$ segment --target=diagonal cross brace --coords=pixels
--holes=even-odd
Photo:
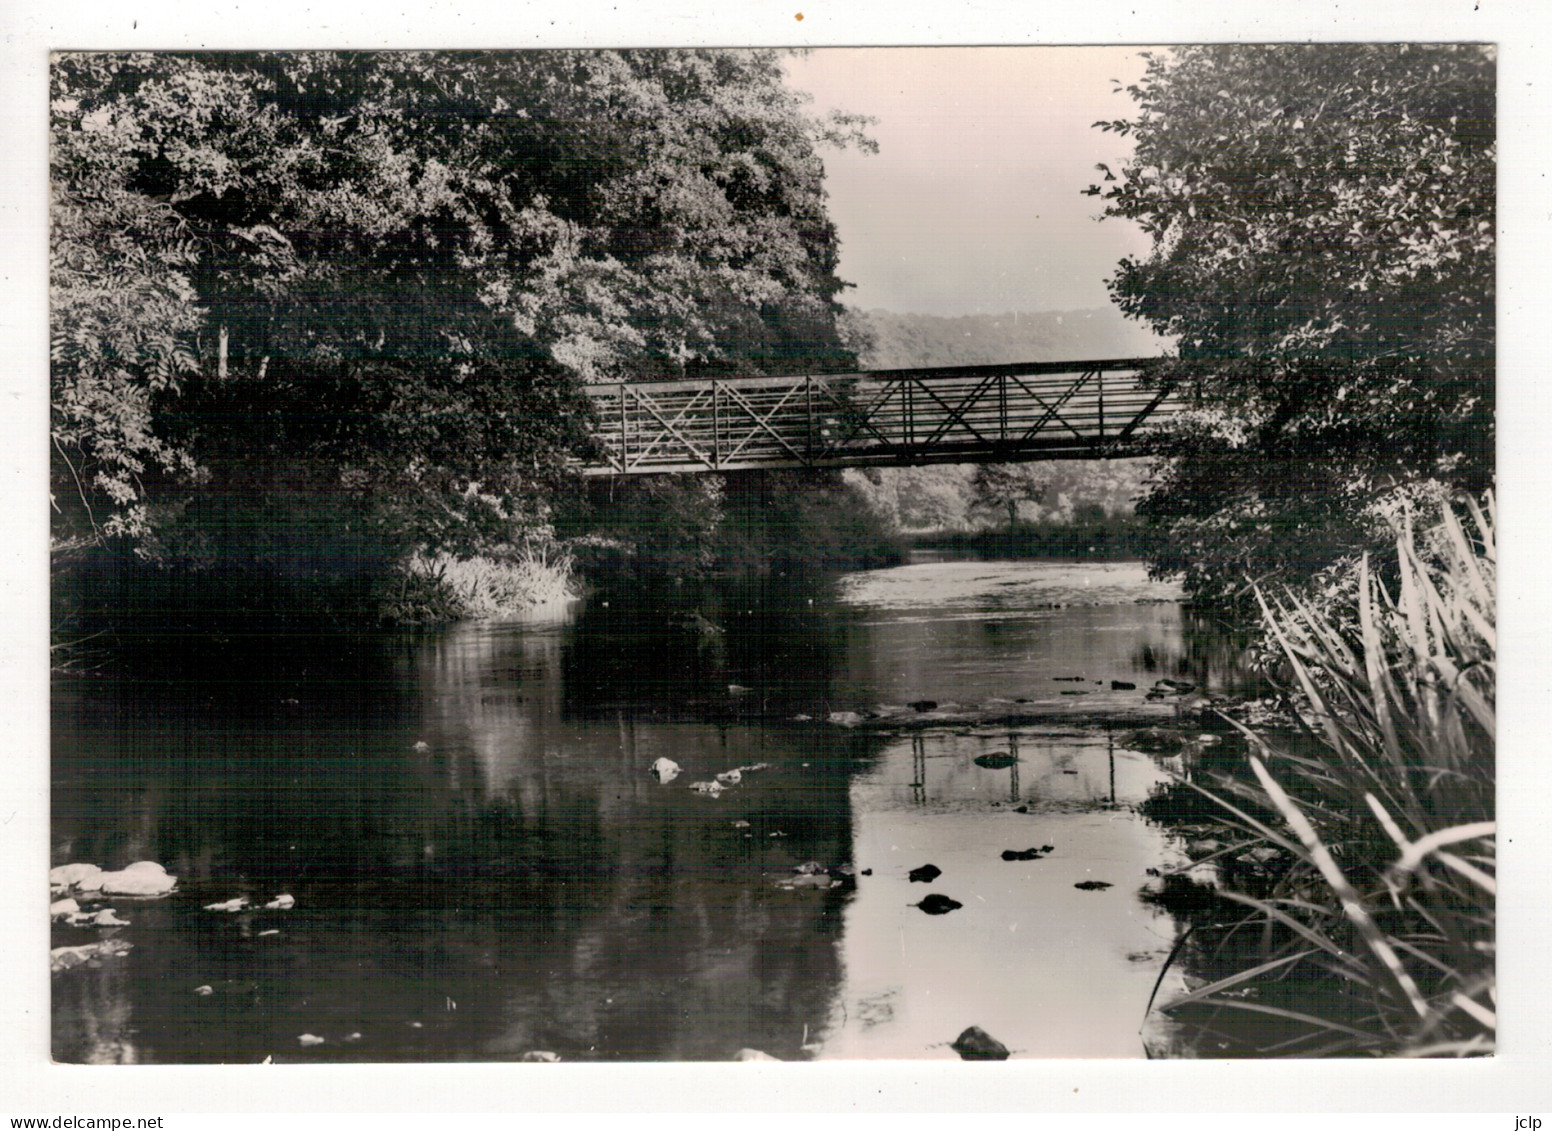
[[[1085,385],[1096,375],[1098,371],[1089,371],[1084,373],[1064,390],[1054,403],[1048,404],[1044,398],[1032,390],[1016,377],[1009,378],[1033,400],[1046,410],[1043,416],[1018,439],[1020,444],[1026,443],[1044,428],[1053,418],[1068,429],[1080,441],[1089,440],[1069,422],[1058,415],[1062,407]]]
[[[655,436],[648,445],[634,455],[628,466],[639,467],[652,452],[670,435],[677,439],[686,449],[710,468],[715,469],[716,462],[676,427],[706,396],[706,391],[698,392],[680,408],[671,422],[658,410],[658,406],[652,397],[644,395],[639,390],[631,390],[638,407],[644,409],[659,422],[664,431]]]
[[[997,377],[987,377],[961,398],[958,408],[951,407],[927,384],[918,379],[914,383],[931,397],[949,415],[922,444],[929,447],[937,443],[953,426],[956,421],[978,440],[989,444],[993,443],[964,417],[987,390],[997,384]]]
[[[760,430],[764,430],[795,458],[803,461],[806,457],[790,444],[787,439],[770,426],[768,421],[787,404],[804,385],[794,384],[781,397],[777,403],[767,410],[764,416],[732,385],[723,385],[726,394],[744,408],[752,425],[734,448],[724,457],[726,462],[732,462],[743,450]]]

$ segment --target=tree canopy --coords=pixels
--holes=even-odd
[[[148,555],[223,554],[222,543],[310,545],[335,558],[395,552],[407,544],[450,544],[490,536],[543,512],[568,459],[585,451],[587,410],[578,384],[589,379],[677,374],[706,369],[764,372],[818,360],[836,369],[854,363],[835,330],[837,238],[825,212],[819,145],[863,141],[854,120],[817,121],[783,85],[777,53],[734,51],[60,54],[52,61],[52,494],[60,538],[128,536]]]
[[[1197,592],[1215,592],[1269,572],[1309,574],[1358,541],[1377,501],[1427,482],[1477,491],[1492,479],[1494,442],[1495,65],[1491,49],[1474,45],[1201,45],[1150,56],[1144,79],[1126,90],[1139,106],[1136,117],[1096,124],[1132,137],[1136,150],[1123,169],[1087,191],[1105,200],[1105,215],[1136,220],[1154,242],[1146,257],[1123,260],[1110,285],[1119,306],[1178,343],[1174,375],[1186,379],[1200,406],[1176,438],[1173,455],[1142,508],[1163,531],[1155,565],[1184,574]]]

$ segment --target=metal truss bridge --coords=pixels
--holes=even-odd
[[[1146,453],[1151,432],[1174,416],[1185,403],[1173,384],[1147,377],[1159,359],[1127,359],[857,372],[848,374],[710,378],[701,380],[590,385],[603,461],[585,470],[591,476],[721,472],[752,469],[852,467],[1119,457]]]

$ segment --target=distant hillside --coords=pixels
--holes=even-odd
[[[1166,343],[1141,325],[1126,318],[1114,307],[1073,311],[1032,313],[1021,312],[953,317],[874,310],[849,312],[852,332],[860,345],[863,368],[878,369],[1154,356],[1162,352]]]
[[[849,331],[864,369],[885,369],[1156,356],[1166,343],[1113,308],[1074,311],[948,317],[874,310],[848,310]],[[1001,523],[1001,510],[983,499],[974,484],[975,466],[967,465],[849,471],[846,476],[880,513],[902,530],[963,530]],[[1021,519],[1068,522],[1085,506],[1100,506],[1108,515],[1130,515],[1150,465],[1146,459],[1049,461],[1030,471],[1033,486],[1029,498],[1018,506]]]

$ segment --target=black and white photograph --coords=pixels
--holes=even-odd
[[[462,45],[52,42],[47,52],[47,428],[46,699],[38,860],[48,857],[46,1063],[57,1066],[520,1066],[525,1081],[574,1066],[845,1064],[1005,1062],[1491,1062],[1498,1059],[1498,626],[1501,57],[1495,37],[1239,36],[1082,43],[621,43]]]

